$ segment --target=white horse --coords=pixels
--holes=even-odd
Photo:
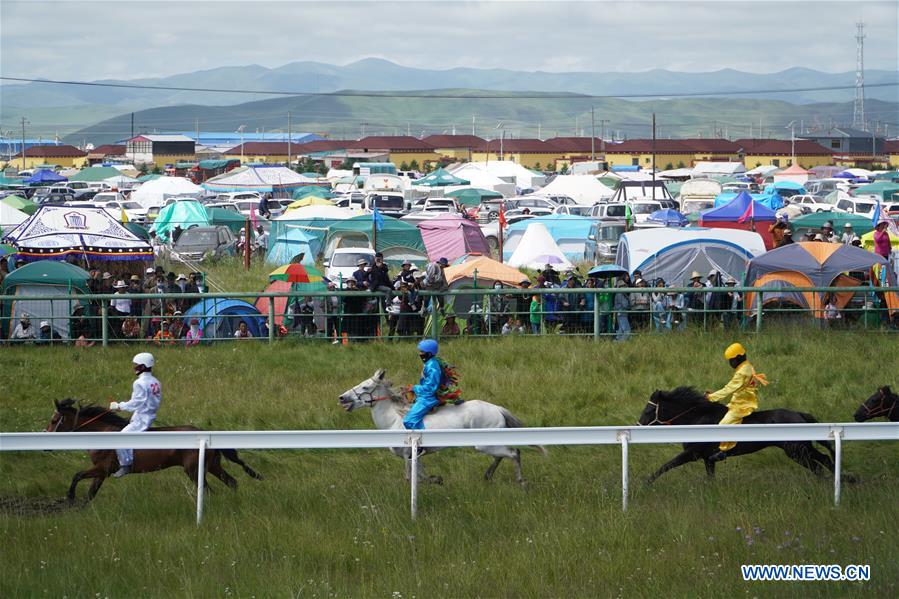
[[[372,376],[339,396],[339,403],[348,413],[356,408],[371,407],[374,424],[379,429],[404,429],[403,419],[410,406],[401,393],[392,388],[390,381],[385,379],[385,370],[380,369]],[[520,428],[524,424],[504,408],[481,400],[470,400],[457,405],[447,404],[425,416],[424,421],[426,429],[465,429]],[[505,446],[475,446],[475,450],[494,457],[494,461],[485,472],[484,478],[489,481],[503,458],[513,459],[517,482],[524,485],[526,481],[522,478],[520,450]],[[440,484],[443,478],[437,476],[429,477],[425,472],[422,461],[418,460],[418,479]],[[410,448],[391,448],[392,453],[408,460],[410,456]],[[430,447],[422,449],[422,453],[434,453],[443,448]],[[545,448],[535,447],[545,454]],[[409,474],[407,460],[407,479]]]

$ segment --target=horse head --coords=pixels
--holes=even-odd
[[[892,392],[889,386],[884,386],[879,389],[860,406],[854,415],[854,419],[858,422],[862,422],[883,416],[892,421],[899,421],[899,395]]]
[[[648,426],[662,424],[690,424],[686,420],[675,422],[691,412],[695,417],[697,408],[705,407],[709,403],[702,394],[692,387],[683,386],[670,391],[660,390],[654,391],[639,418],[638,423],[643,426]]]
[[[93,404],[85,405],[80,401],[68,398],[60,401],[54,401],[55,410],[45,432],[66,432],[96,430],[103,427],[115,427],[120,428],[129,422],[107,409]],[[90,429],[84,428],[91,425]]]
[[[74,421],[81,408],[80,403],[76,403],[74,399],[69,398],[62,400],[54,400],[54,412],[44,432],[57,432],[71,430],[74,425]]]
[[[390,388],[390,382],[385,378],[386,370],[380,369],[375,372],[373,376],[363,381],[340,395],[338,399],[340,405],[348,412],[356,408],[373,407],[374,403],[378,401],[392,398],[392,394]]]

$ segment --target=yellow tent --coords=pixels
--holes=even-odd
[[[448,284],[452,287],[471,287],[476,275],[479,287],[487,287],[492,286],[494,282],[498,281],[508,286],[519,287],[521,282],[528,280],[527,275],[512,267],[485,256],[471,258],[460,264],[447,267],[444,271]]]
[[[310,206],[333,206],[334,202],[328,199],[321,198],[310,194],[289,204],[286,210],[290,210]]]
[[[872,252],[874,251],[874,231],[872,230],[860,237],[863,249]],[[895,249],[899,249],[899,236],[892,233],[890,233],[891,246]]]

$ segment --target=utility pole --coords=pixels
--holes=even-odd
[[[476,118],[474,114],[472,114],[472,136],[474,136],[476,135],[475,130],[476,130],[475,119]]]
[[[857,29],[856,39],[857,45],[857,62],[855,92],[856,90],[853,113],[853,128],[867,130],[864,108],[864,41],[865,37],[864,30],[864,22],[860,21],[856,23]]]
[[[656,194],[656,166],[655,161],[656,139],[656,117],[655,113],[652,113],[652,178],[653,200],[655,200]]]
[[[601,127],[601,131],[600,144],[601,148],[600,152],[603,160],[605,160],[605,124],[610,121],[607,119],[600,119]]]
[[[596,156],[595,155],[595,121],[594,108],[595,107],[591,106],[591,160],[595,161]]]
[[[291,169],[291,164],[292,160],[291,158],[292,150],[291,143],[292,139],[291,130],[291,114],[288,110],[287,115],[287,167]]]
[[[195,143],[198,144],[200,143],[199,136],[199,119],[197,116],[195,119]]]
[[[26,137],[26,117],[23,116],[21,119],[22,133],[22,170],[26,170],[26,141],[25,143]]]
[[[361,135],[363,139],[366,136],[365,131],[366,124],[367,123],[363,122],[361,124]]]
[[[785,128],[789,128],[791,131],[791,165],[795,163],[795,137],[794,133],[795,125],[795,120],[794,120],[787,124]]]

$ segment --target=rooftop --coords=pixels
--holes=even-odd
[[[423,140],[410,136],[367,136],[351,144],[351,149],[378,150],[415,150],[429,152],[434,151],[434,146]]]
[[[25,153],[26,157],[42,157],[46,158],[61,157],[85,157],[87,153],[71,145],[37,145],[26,149]],[[21,152],[12,158],[22,158]]]

